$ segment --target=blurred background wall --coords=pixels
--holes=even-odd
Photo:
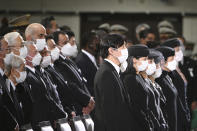
[[[18,16],[23,15],[28,13],[31,14],[30,22],[39,22],[47,16],[54,16],[59,26],[66,25],[70,26],[75,33],[78,42],[80,41],[80,37],[84,31],[88,31],[92,29],[105,22],[112,24],[121,24],[126,26],[129,30],[128,36],[135,42],[135,29],[136,25],[145,22],[152,26],[153,30],[157,31],[157,23],[162,20],[166,19],[172,22],[177,32],[185,37],[187,41],[197,43],[197,36],[196,38],[197,30],[197,0],[0,0],[0,19],[5,16],[10,20]],[[197,53],[197,47],[195,51]]]

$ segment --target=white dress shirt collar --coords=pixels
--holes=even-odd
[[[10,91],[11,86],[12,86],[14,91],[15,91],[16,87],[13,82],[9,79],[6,79],[6,84],[8,88],[9,93]]]
[[[60,57],[65,60],[67,58],[61,54],[60,53]]]
[[[29,69],[34,73],[35,73],[35,68],[33,67],[28,66],[30,65],[25,65],[25,67],[27,67]]]
[[[12,81],[10,79],[10,82],[15,92],[16,87]]]
[[[82,52],[89,57],[89,58],[93,63],[97,69],[98,69],[98,68],[95,57],[91,54],[83,49],[82,48]]]
[[[120,71],[120,67],[110,60],[108,59],[103,59],[105,60],[111,64],[112,64],[113,68],[114,67],[118,74],[119,74]]]
[[[50,66],[54,68],[54,63],[51,63]]]
[[[0,68],[0,73],[3,77],[4,74],[4,70],[3,72],[2,68]]]

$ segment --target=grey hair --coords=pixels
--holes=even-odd
[[[25,47],[26,45],[27,49],[28,53],[29,53],[31,49],[30,50],[30,45],[34,45],[34,47],[37,48],[35,45],[36,44],[32,41],[25,41],[24,44]]]
[[[11,64],[12,68],[16,68],[16,69],[20,68],[22,64],[25,64],[25,59],[21,58],[20,56],[14,55],[13,56],[11,60]]]
[[[8,77],[11,73],[11,69],[13,68],[17,69],[21,67],[22,64],[25,64],[25,59],[24,59],[19,56],[13,54],[11,57],[11,64],[7,65],[5,65],[5,73]]]
[[[17,38],[20,37],[22,40],[23,42],[23,39],[19,33],[17,32],[11,32],[4,35],[4,37],[5,40],[8,44],[8,46],[14,46],[15,43]]]

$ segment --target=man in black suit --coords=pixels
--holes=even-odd
[[[28,55],[26,58],[26,63],[27,77],[24,83],[25,83],[27,87],[25,88],[29,88],[32,96],[33,102],[31,115],[30,113],[29,117],[31,117],[31,121],[34,129],[38,128],[36,126],[39,122],[44,121],[55,120],[63,116],[64,117],[66,117],[66,114],[63,110],[60,114],[60,109],[51,96],[47,86],[48,86],[38,72],[36,71],[35,66],[37,66],[40,64],[41,58],[41,57],[36,49],[35,45],[33,44],[29,44],[27,45],[28,51]],[[57,111],[59,112],[57,115]]]
[[[95,131],[132,131],[131,127],[132,121],[130,116],[129,107],[129,99],[119,75],[120,69],[120,65],[124,62],[125,62],[128,56],[128,52],[125,45],[125,42],[121,36],[114,34],[110,35],[108,35],[104,37],[101,43],[101,49],[100,47],[101,56],[105,59],[103,63],[100,67],[96,74],[94,83],[94,87],[96,102],[95,110],[96,114],[95,127]]]
[[[10,106],[8,106],[9,104],[8,103],[10,103],[12,108],[14,109],[14,103],[12,101],[12,96],[11,98],[9,91],[8,93],[7,87],[5,83],[5,79],[3,77],[4,73],[3,75],[3,59],[0,59],[0,68],[1,66],[0,70],[1,74],[0,75],[0,117],[1,115],[0,120],[0,126],[2,130],[18,130],[19,128],[18,124],[16,119],[9,110],[8,107]],[[6,101],[7,103],[5,103]]]
[[[82,114],[82,112],[86,114],[89,114],[94,107],[94,101],[89,92],[86,86],[86,81],[87,81],[82,75],[80,70],[77,66],[69,57],[72,54],[68,54],[69,52],[66,52],[65,48],[67,48],[68,37],[64,32],[58,31],[53,34],[55,43],[57,44],[57,46],[60,50],[60,55],[59,59],[54,62],[54,67],[64,78],[68,83],[68,84],[74,92],[74,95],[78,97],[78,99],[80,102],[80,106],[78,107],[76,107],[76,111],[78,114]],[[75,52],[73,51],[74,52],[70,52],[71,53]]]
[[[78,67],[80,68],[83,75],[86,79],[87,81],[87,87],[91,95],[94,96],[94,88],[93,90],[94,83],[94,79],[97,69],[98,69],[98,65],[97,65],[95,56],[96,56],[98,52],[97,49],[100,41],[96,33],[91,32],[86,34],[82,37],[82,42],[80,46],[81,47],[81,51],[76,58],[75,61]]]
[[[1,49],[0,56],[0,80],[1,88],[0,86],[2,92],[1,93],[2,104],[0,114],[1,112],[1,116],[2,116],[0,120],[2,120],[1,124],[2,129],[9,130],[19,130],[19,123],[22,124],[21,121],[19,122],[16,115],[18,115],[18,113],[15,104],[17,104],[16,99],[13,99],[13,96],[12,96],[10,91],[9,91],[7,86],[6,83],[7,76],[6,75],[4,72],[5,71],[5,67],[9,65],[7,65],[5,63],[6,60],[7,64],[10,62],[8,62],[9,60],[8,55],[10,52],[9,44],[7,40],[9,39],[2,38],[1,41],[1,46],[0,44]],[[15,92],[12,93],[15,95]],[[6,57],[7,55],[7,59]]]

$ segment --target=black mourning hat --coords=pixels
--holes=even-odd
[[[167,40],[160,45],[165,46],[169,47],[174,48],[178,46],[180,46],[180,41],[176,38],[171,39]]]
[[[163,60],[164,60],[164,57],[162,53],[161,52],[154,49],[150,49],[149,52],[150,52],[148,56],[148,59],[154,59],[155,64],[157,64]]]
[[[132,56],[136,58],[143,57],[147,57],[149,54],[149,49],[146,45],[138,44],[136,45],[130,46],[128,49],[129,56]]]
[[[175,54],[175,50],[173,48],[165,46],[162,46],[156,49],[156,50],[161,52],[163,55],[165,60],[167,60],[168,57],[176,55]]]

